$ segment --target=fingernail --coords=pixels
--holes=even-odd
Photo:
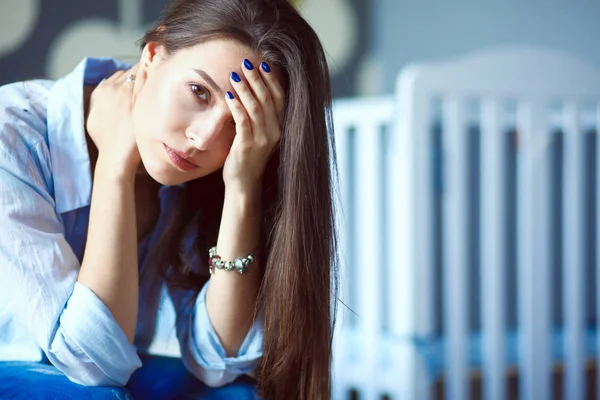
[[[237,73],[236,72],[232,72],[231,77],[235,82],[240,82],[241,80]]]
[[[254,67],[251,62],[247,59],[245,59],[244,62],[244,66],[249,70],[253,70],[254,68]]]
[[[264,62],[262,62],[261,65],[262,68],[265,72],[270,73],[271,71],[270,67]]]
[[[226,94],[229,99],[234,99],[234,98],[233,94],[229,91],[227,91]]]

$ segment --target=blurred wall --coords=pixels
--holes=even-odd
[[[439,0],[373,0],[374,26],[372,46],[374,50],[373,72],[363,85],[364,91],[392,93],[396,76],[401,67],[414,60],[434,59],[452,56],[491,46],[519,43],[539,44],[561,49],[579,56],[600,67],[600,2],[591,0],[488,0],[484,1],[462,0],[445,1]]]
[[[0,85],[14,81],[40,77],[55,79],[71,71],[84,56],[111,56],[134,62],[140,53],[135,43],[158,17],[167,1],[163,0],[0,0]],[[357,92],[357,83],[372,30],[367,5],[369,0],[291,0],[318,33],[329,56],[334,96],[351,96]]]

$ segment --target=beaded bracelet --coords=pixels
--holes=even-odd
[[[209,249],[209,270],[210,274],[214,274],[215,268],[219,269],[223,269],[227,271],[235,270],[241,274],[246,274],[248,271],[247,266],[253,262],[256,257],[252,254],[248,255],[242,258],[237,258],[232,261],[223,261],[220,256],[216,253],[217,251],[216,246],[214,246]]]

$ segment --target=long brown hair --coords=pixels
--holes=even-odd
[[[233,38],[258,54],[261,59],[283,71],[287,102],[281,140],[266,168],[263,180],[263,215],[261,229],[261,255],[266,267],[257,306],[264,314],[263,358],[258,373],[259,395],[266,399],[330,399],[332,340],[337,292],[337,252],[332,189],[336,174],[329,73],[323,48],[315,32],[287,0],[176,0],[170,2],[155,29],[148,31],[141,41],[142,48],[149,42],[157,42],[165,46],[168,54],[217,37]],[[188,268],[178,246],[185,223],[198,216],[196,249],[204,260],[209,247],[216,243],[223,204],[224,185],[220,171],[187,184],[185,203],[167,231],[159,252],[163,275],[172,283],[198,291],[208,278],[206,273],[195,273]]]

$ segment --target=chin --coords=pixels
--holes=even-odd
[[[174,177],[170,176],[166,176],[162,174],[153,174],[149,173],[150,176],[157,182],[164,186],[173,186],[185,182],[185,180],[179,179],[174,179]]]
[[[185,181],[184,177],[166,166],[159,163],[151,163],[144,162],[144,167],[149,176],[154,180],[162,185],[170,186],[177,185]]]

